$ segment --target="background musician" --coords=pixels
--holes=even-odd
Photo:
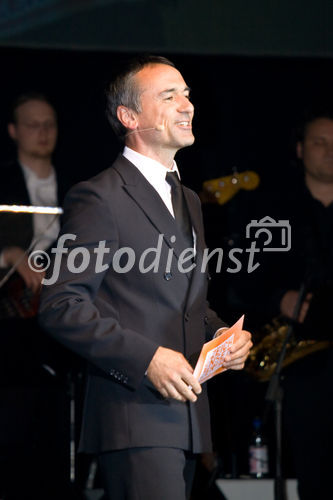
[[[60,498],[57,492],[64,491],[66,478],[70,475],[67,452],[68,424],[66,418],[66,397],[64,383],[59,375],[57,364],[63,363],[63,352],[44,336],[35,318],[40,284],[44,274],[33,271],[28,264],[29,253],[36,250],[47,250],[57,237],[60,225],[58,215],[0,213],[0,281],[14,265],[17,270],[0,290],[0,323],[1,327],[0,344],[0,397],[1,401],[0,424],[0,490],[6,499],[25,499],[28,491],[33,498]],[[58,131],[56,111],[44,95],[34,92],[19,96],[13,105],[7,131],[17,146],[17,158],[1,168],[0,204],[10,204],[48,206],[59,206],[65,191],[54,170],[52,158],[56,144]]]
[[[229,276],[228,299],[229,310],[236,316],[239,310],[246,311],[252,326],[258,327],[277,315],[292,319],[302,284],[305,288],[294,330],[297,339],[312,339],[318,341],[333,341],[331,314],[333,291],[333,110],[313,108],[304,114],[304,118],[298,128],[296,141],[297,169],[290,169],[290,176],[272,190],[252,195],[248,210],[238,206],[238,212],[242,218],[232,238],[235,246],[242,245],[240,234],[245,235],[245,227],[253,219],[259,220],[268,215],[277,220],[288,220],[291,226],[291,249],[287,252],[261,252],[257,259],[261,266],[252,274],[241,273],[236,279]],[[333,434],[332,427],[333,405],[333,353],[331,347],[315,352],[315,345],[313,351],[283,370],[284,406],[284,423],[299,485],[300,499],[327,498],[327,492],[332,490],[331,482]]]

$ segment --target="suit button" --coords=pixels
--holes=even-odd
[[[184,316],[184,318],[186,322],[189,321],[189,313],[186,312]]]
[[[164,279],[167,281],[171,280],[172,276],[172,273],[168,272],[165,272],[164,275]]]

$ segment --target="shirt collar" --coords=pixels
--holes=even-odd
[[[180,179],[180,176],[176,162],[173,159],[173,164],[171,169],[169,169],[159,162],[133,150],[126,145],[123,152],[123,156],[136,166],[143,175],[149,180],[153,181],[160,182],[166,178],[166,173],[176,171]]]
[[[37,183],[46,184],[53,181],[55,178],[55,174],[54,169],[55,168],[51,167],[51,174],[46,178],[39,178],[32,169],[27,166],[20,163],[26,182],[30,181]]]

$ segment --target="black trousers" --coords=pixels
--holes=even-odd
[[[107,500],[182,500],[189,499],[196,466],[196,455],[180,449],[172,448],[135,448],[104,453],[99,456],[99,462],[101,474]]]

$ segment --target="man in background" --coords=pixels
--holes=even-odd
[[[285,370],[284,388],[285,392],[285,421],[293,453],[301,500],[309,500],[315,497],[322,498],[332,495],[333,490],[331,481],[333,436],[332,424],[333,416],[333,330],[331,313],[333,300],[333,110],[325,109],[314,109],[306,113],[298,131],[297,156],[303,166],[304,176],[294,194],[295,199],[292,204],[291,223],[294,230],[289,264],[282,274],[290,273],[284,284],[279,308],[282,315],[292,319],[299,296],[300,284],[305,287],[296,325],[298,337],[324,342],[331,342],[331,346],[317,353],[312,354],[295,363]]]
[[[67,428],[64,384],[60,380],[57,364],[60,355],[58,346],[45,341],[45,335],[37,324],[36,317],[41,283],[44,273],[34,271],[27,261],[32,251],[47,251],[57,237],[60,228],[59,215],[0,213],[0,280],[2,284],[0,291],[0,317],[1,331],[0,340],[1,372],[0,383],[1,401],[0,424],[0,489],[5,499],[40,498],[57,498],[58,486],[62,492],[69,474],[69,463],[67,455]],[[44,95],[33,92],[19,96],[14,102],[7,131],[17,146],[17,158],[0,169],[0,204],[12,205],[59,206],[64,193],[63,186],[57,178],[52,158],[56,144],[58,131],[57,116],[54,108]],[[7,280],[8,272],[14,267],[16,272]]]
[[[331,313],[333,300],[333,110],[322,106],[316,106],[306,112],[297,130],[296,152],[298,161],[297,172],[291,172],[283,185],[273,191],[262,193],[261,197],[252,196],[251,216],[238,205],[238,210],[245,220],[240,232],[245,235],[245,226],[253,219],[259,220],[268,215],[276,220],[289,221],[291,228],[291,249],[287,252],[275,252],[259,255],[260,268],[251,275],[242,275],[236,279],[229,278],[228,296],[229,300],[228,307],[235,315],[244,310],[253,328],[260,331],[259,327],[276,317],[293,320],[295,338],[317,341],[302,359],[295,361],[282,372],[284,423],[284,429],[288,438],[285,442],[291,451],[298,483],[300,499],[327,498],[332,490],[331,480],[333,435],[332,427],[333,409],[333,353],[332,349],[333,333]],[[300,299],[300,306],[296,315],[296,306]]]
[[[30,93],[19,96],[13,105],[8,131],[10,136],[17,146],[17,160],[2,168],[1,174],[2,180],[0,193],[1,197],[1,203],[29,205],[42,205],[57,206],[59,197],[56,174],[52,162],[52,157],[56,144],[58,131],[56,111],[43,95],[35,93]],[[1,255],[0,266],[4,269],[20,262],[17,266],[17,271],[24,281],[27,287],[34,291],[38,291],[43,274],[34,272],[28,265],[28,256],[25,252],[35,238],[39,240],[31,247],[31,251],[35,249],[46,250],[56,238],[60,228],[59,219],[53,216],[36,214],[32,216],[28,215],[5,215],[0,222],[1,226],[8,225],[1,233],[1,239],[0,243]]]

